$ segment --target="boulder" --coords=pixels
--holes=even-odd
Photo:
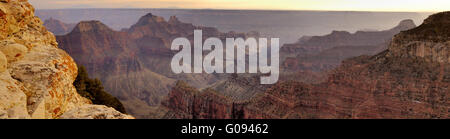
[[[0,45],[0,50],[6,57],[9,63],[12,62],[17,61],[23,58],[26,53],[27,53],[28,49],[28,48],[21,44],[14,43],[12,44]]]

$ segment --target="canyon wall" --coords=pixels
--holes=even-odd
[[[164,104],[168,114],[164,116],[171,118],[215,118],[258,119],[262,118],[293,119],[303,118],[310,119],[322,118],[327,119],[331,118],[348,119],[394,118],[421,119],[449,119],[449,103],[450,67],[448,59],[449,51],[448,22],[450,18],[449,11],[430,16],[421,26],[400,33],[394,37],[386,50],[371,56],[364,55],[344,60],[340,66],[329,72],[328,77],[325,81],[313,84],[294,81],[281,81],[255,96],[245,101],[221,97],[206,97],[196,98],[203,92],[189,87],[175,87]],[[198,95],[187,97],[177,92],[193,92]],[[219,117],[217,113],[226,114]],[[170,113],[177,113],[182,115],[175,115]],[[208,89],[206,92],[215,92]]]

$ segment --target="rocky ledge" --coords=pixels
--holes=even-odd
[[[58,44],[55,39],[55,36],[44,27],[42,22],[38,17],[34,16],[34,9],[30,3],[26,0],[0,0],[0,118],[17,118],[24,119],[28,118],[45,119],[72,118],[104,118],[113,119],[134,118],[104,106],[93,105],[89,100],[80,96],[73,85],[73,83],[77,75],[77,66],[73,59],[64,51],[58,48]]]

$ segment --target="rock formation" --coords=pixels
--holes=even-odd
[[[44,26],[51,32],[55,35],[63,35],[69,33],[75,26],[75,24],[69,24],[65,23],[53,18],[50,18],[44,21]]]
[[[260,86],[252,77],[232,76],[225,80],[215,74],[209,75],[203,74],[175,75],[170,71],[169,64],[173,54],[169,49],[171,40],[177,37],[186,37],[192,40],[193,29],[202,29],[205,37],[245,37],[250,34],[232,32],[222,33],[214,28],[197,26],[182,22],[173,16],[167,21],[161,17],[150,14],[145,15],[134,25],[127,29],[115,31],[98,21],[90,21],[80,22],[69,34],[56,37],[61,47],[74,57],[77,62],[86,66],[90,74],[101,79],[108,91],[119,97],[124,103],[128,111],[139,118],[191,118],[196,119],[289,118],[441,118],[448,119],[448,97],[449,75],[448,13],[441,13],[432,16],[416,29],[411,20],[402,21],[396,28],[384,31],[360,31],[353,33],[342,31],[335,31],[329,35],[302,38],[298,43],[287,45],[282,48],[285,69],[291,70],[279,83],[271,86]],[[88,118],[109,117],[98,112],[103,107],[84,105],[60,114],[62,118],[75,116]],[[298,79],[306,80],[304,75],[308,75],[307,79],[324,76],[308,71],[313,70],[321,71],[333,69],[325,80],[318,80],[313,83],[298,82]],[[17,48],[13,52],[0,55],[0,63],[8,63],[8,59],[13,61],[27,58],[13,57],[25,49]],[[14,80],[25,82],[27,78],[16,78],[22,76],[13,76]],[[5,117],[9,110],[0,110],[0,117]],[[371,55],[348,59],[346,58],[359,55]],[[110,115],[116,115],[116,112],[106,112]],[[175,80],[183,80],[189,83],[177,82]],[[8,66],[2,70],[9,70]],[[306,60],[301,62],[298,58]],[[22,101],[17,97],[17,102]]]
[[[215,90],[221,94],[230,98],[234,101],[243,101],[251,99],[259,94],[264,93],[266,89],[267,89],[272,85],[261,85],[260,82],[260,78],[261,77],[252,75],[244,74],[232,74],[231,76],[224,80],[219,81],[212,85],[211,86],[210,88]]]
[[[34,8],[25,0],[1,0],[0,3],[0,90],[0,118],[33,118],[44,119],[65,118],[60,115],[65,115],[70,118],[88,118],[70,114],[73,113],[83,113],[89,116],[93,111],[83,111],[84,107],[98,107],[92,106],[90,101],[80,96],[74,87],[73,82],[77,75],[77,66],[71,57],[64,51],[58,48],[58,45],[53,34],[47,31],[40,19],[34,16]],[[133,118],[117,112],[113,109],[99,107],[96,115],[101,114],[109,116],[99,118]],[[117,113],[114,115],[108,115],[110,113]],[[65,113],[70,111],[71,113]]]
[[[232,106],[231,99],[222,95],[218,94],[214,90],[208,89],[201,91],[191,87],[182,81],[178,81],[172,90],[163,105],[171,110],[165,114],[163,118],[180,119],[230,119],[232,114],[231,108]]]
[[[196,87],[205,87],[221,79],[220,75],[208,74],[174,74],[171,70],[170,63],[175,52],[170,50],[171,41],[178,37],[184,37],[193,40],[193,33],[195,29],[202,29],[204,37],[217,37],[223,39],[227,37],[241,37],[245,38],[250,35],[259,35],[257,34],[236,33],[232,32],[226,33],[219,32],[216,28],[197,26],[187,23],[183,23],[174,16],[167,21],[163,18],[149,13],[140,18],[138,22],[129,28],[121,31],[115,31],[99,21],[85,21],[78,23],[70,33],[56,37],[61,48],[66,51],[74,58],[76,62],[86,67],[91,76],[101,79],[106,90],[121,100],[125,106],[128,112],[139,118],[148,118],[150,109],[154,109],[160,105],[162,99],[170,92],[170,88],[175,85],[175,80],[183,80]]]
[[[280,49],[283,56],[282,59],[285,59],[283,67],[289,71],[307,70],[316,71],[324,71],[336,68],[345,59],[361,55],[372,55],[385,50],[394,35],[402,31],[414,28],[416,26],[412,20],[403,20],[395,27],[391,29],[383,31],[358,31],[355,33],[351,33],[344,31],[333,31],[330,35],[320,36],[304,37],[300,39],[298,43],[291,44],[287,44]]]
[[[322,36],[318,36],[306,37],[300,39],[299,42],[292,44],[288,44],[283,47],[282,51],[293,53],[291,50],[301,49],[303,53],[312,54],[334,47],[339,46],[369,46],[378,45],[386,42],[387,41],[391,40],[394,35],[402,31],[410,29],[416,27],[416,26],[412,20],[403,20],[395,27],[391,29],[382,31],[359,31],[352,33],[345,31],[334,31],[330,34]]]
[[[450,12],[445,12],[433,15],[426,19],[423,24],[418,27],[401,33],[397,35],[393,40],[390,49],[392,55],[399,54],[403,57],[408,56],[414,56],[423,58],[430,62],[449,63],[450,59],[449,53],[450,49],[448,46],[450,45]]]
[[[331,72],[327,80],[321,83],[311,84],[294,81],[281,81],[264,92],[246,101],[235,101],[231,99],[218,96],[212,97],[195,97],[202,92],[190,87],[175,87],[169,95],[168,99],[164,102],[167,113],[166,117],[185,118],[252,118],[279,118],[283,119],[298,118],[346,118],[360,119],[375,118],[444,119],[449,119],[449,102],[450,68],[448,58],[449,52],[448,23],[450,15],[447,11],[430,16],[422,25],[416,28],[402,32],[395,36],[388,49],[373,56],[361,56],[345,60],[341,66]],[[226,114],[225,116],[216,117],[217,113]],[[184,96],[185,93],[194,95]],[[205,92],[215,92],[209,90]]]

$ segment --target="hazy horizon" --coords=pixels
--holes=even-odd
[[[57,19],[66,23],[77,23],[81,21],[92,20],[98,20],[104,23],[113,29],[119,31],[123,29],[128,28],[137,22],[140,18],[148,13],[162,17],[167,20],[172,16],[177,16],[183,22],[201,26],[215,27],[223,32],[235,31],[240,32],[248,32],[255,31],[260,32],[263,36],[281,38],[280,43],[293,43],[303,36],[325,35],[330,33],[334,30],[354,32],[362,30],[388,30],[397,25],[403,20],[408,19],[412,19],[416,24],[420,24],[430,13],[424,13],[410,12],[406,13],[398,12],[324,12],[310,11],[254,11],[222,10],[196,10],[174,9],[147,9],[124,9],[120,10],[114,9],[85,9],[37,10],[36,15],[44,20],[51,18]]]
[[[302,12],[300,11],[311,12],[365,12],[384,13],[439,13],[439,11],[361,11],[341,10],[294,10],[274,9],[218,9],[200,8],[196,9],[192,8],[178,8],[174,7],[170,8],[171,7],[165,8],[94,8],[96,7],[86,8],[74,7],[72,8],[48,8],[42,9],[36,8],[36,10],[80,10],[87,9],[91,10],[100,9],[122,10],[139,10],[152,9],[159,10],[157,9],[166,10],[202,10],[221,11],[287,11],[287,12],[291,11],[296,12],[294,11]]]
[[[349,11],[372,12],[435,12],[448,11],[449,9],[450,1],[444,0],[398,0],[394,1],[390,0],[380,0],[376,1],[360,0],[289,0],[278,0],[275,2],[272,0],[245,0],[241,1],[233,0],[157,0],[130,0],[126,1],[118,0],[79,0],[75,1],[71,0],[28,0],[34,5],[36,9],[119,9],[188,9],[211,10],[258,10],[281,11]]]

